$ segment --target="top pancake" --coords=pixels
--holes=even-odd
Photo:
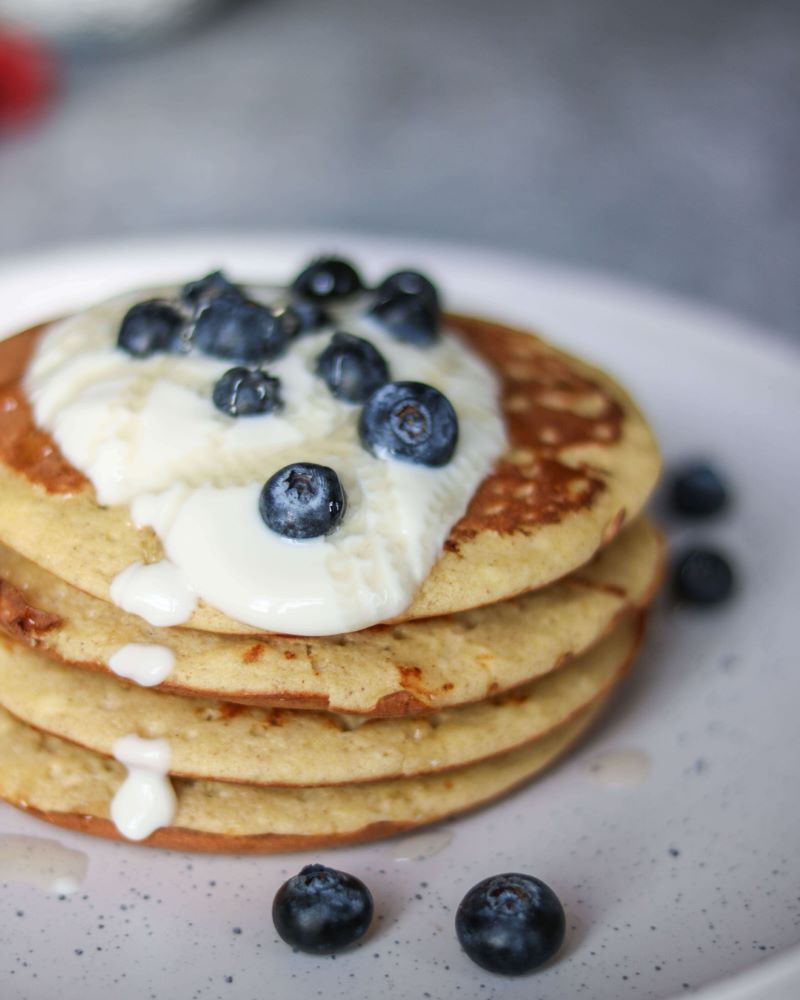
[[[626,393],[605,374],[561,352],[528,333],[485,320],[450,316],[448,325],[493,367],[499,378],[509,443],[506,453],[475,493],[465,515],[454,525],[441,556],[405,612],[396,621],[446,614],[490,603],[543,586],[583,564],[641,510],[654,485],[659,471],[658,448],[646,421]],[[153,562],[163,558],[161,544],[151,529],[135,529],[126,507],[100,507],[89,482],[67,463],[50,437],[35,426],[19,381],[36,342],[36,329],[0,345],[0,539],[51,572],[91,594],[107,601],[112,578],[135,561]],[[201,603],[187,625],[221,633],[257,634],[260,630],[244,625]]]
[[[98,672],[111,672],[108,662],[121,647],[130,644],[153,644],[170,649],[175,659],[173,669],[157,690],[178,695],[206,697],[252,705],[320,709],[367,716],[415,715],[482,700],[551,672],[598,641],[624,617],[648,604],[661,578],[663,543],[656,530],[640,517],[584,567],[551,586],[500,603],[447,616],[392,626],[378,626],[345,636],[304,638],[276,636],[227,636],[181,628],[157,628],[71,586],[0,544],[0,632],[62,664]]]

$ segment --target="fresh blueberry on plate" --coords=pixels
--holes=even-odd
[[[272,360],[284,352],[290,338],[281,319],[267,308],[257,303],[223,296],[211,300],[199,314],[195,322],[192,339],[195,347],[204,353],[217,357],[251,363]]]
[[[707,517],[718,513],[726,506],[728,499],[728,491],[725,483],[717,471],[707,463],[694,463],[677,471],[672,482],[671,500],[673,508],[681,514],[693,517]]]
[[[337,332],[316,360],[316,374],[323,379],[334,397],[352,403],[362,403],[378,388],[389,380],[389,367],[381,354],[368,340],[343,332]]]
[[[179,337],[184,324],[184,317],[173,305],[162,300],[155,299],[138,303],[130,308],[122,320],[117,342],[118,346],[134,357],[145,358],[157,352],[168,350],[175,339]]]
[[[559,899],[550,887],[533,876],[517,873],[506,873],[487,878],[470,889],[460,904],[456,916],[456,932],[462,948],[474,962],[490,972],[506,975],[520,975],[530,972],[550,959],[560,949],[565,933],[565,914]]]
[[[212,300],[221,297],[227,297],[233,299],[243,299],[244,295],[239,287],[228,279],[220,269],[208,274],[202,278],[186,284],[181,291],[180,295],[181,301],[195,310],[200,308]]]
[[[674,573],[674,590],[678,599],[691,604],[707,606],[722,603],[731,596],[735,583],[734,573],[730,563],[725,556],[714,550],[702,548],[695,548],[684,553],[677,561]]]
[[[215,408],[233,417],[266,414],[282,408],[281,387],[280,380],[261,370],[254,370],[243,367],[235,367],[224,373],[215,383],[212,396]]]
[[[363,882],[351,875],[319,864],[312,864],[306,866],[296,875],[283,884],[275,896],[272,913],[275,928],[282,939],[295,948],[315,954],[328,954],[344,949],[362,938],[369,928],[373,914],[373,897]]]
[[[317,258],[301,271],[291,284],[291,290],[294,295],[303,299],[326,300],[334,300],[346,298],[363,290],[363,283],[359,274],[352,264],[343,258],[333,256]]]
[[[373,392],[360,414],[359,433],[362,445],[378,458],[391,458],[436,467],[446,465],[453,456],[458,440],[458,418],[449,400],[440,391],[426,384],[414,382],[390,382]]]
[[[302,462],[288,465],[276,472],[266,483],[261,492],[259,506],[260,515],[269,528],[288,539],[309,539],[329,534],[336,529],[341,522],[346,508],[346,496],[336,471],[326,466]]]

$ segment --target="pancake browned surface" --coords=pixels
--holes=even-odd
[[[266,785],[304,786],[353,783],[420,775],[463,766],[509,751],[546,735],[602,696],[624,674],[638,647],[641,630],[639,619],[631,616],[599,645],[570,664],[507,695],[424,717],[365,721],[322,712],[253,709],[214,701],[182,698],[124,684],[116,679],[60,667],[18,644],[0,639],[0,705],[26,724],[106,756],[112,756],[115,741],[131,732],[148,739],[167,739],[171,749],[170,773],[179,776]]]
[[[442,774],[359,785],[307,788],[268,788],[219,782],[174,780],[178,806],[173,823],[156,831],[143,844],[185,850],[249,853],[265,853],[307,849],[373,839],[441,820],[482,804],[508,792],[548,766],[574,743],[602,706],[597,703],[540,740],[492,760]],[[110,801],[125,777],[124,768],[116,762],[23,725],[0,708],[0,798],[55,824],[102,836],[122,839],[109,818]]]
[[[328,709],[345,713],[387,716],[437,710],[479,700],[539,677],[591,646],[627,613],[648,603],[661,576],[662,540],[649,522],[641,519],[628,527],[588,565],[545,589],[472,611],[390,627],[379,627],[340,637],[304,639],[269,636],[261,638],[222,636],[184,629],[159,629],[67,584],[10,550],[0,545],[0,630],[57,661],[109,673],[108,660],[122,646],[133,643],[153,643],[170,648],[176,656],[174,670],[158,690],[178,694],[199,695],[254,705]]]
[[[443,614],[494,602],[553,581],[583,564],[641,510],[659,473],[658,449],[648,425],[628,395],[605,374],[561,352],[528,333],[483,320],[451,316],[451,325],[499,374],[509,441],[508,451],[475,494],[464,517],[453,527],[442,554],[401,619]],[[133,528],[126,507],[99,507],[90,484],[65,461],[51,439],[34,426],[19,380],[36,337],[35,331],[0,344],[0,369],[5,384],[0,388],[0,538],[22,554],[71,583],[105,600],[113,577],[132,563],[158,561],[164,553],[153,531]],[[189,623],[193,627],[219,632],[258,633],[201,603]]]

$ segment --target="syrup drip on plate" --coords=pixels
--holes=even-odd
[[[586,773],[594,780],[602,784],[612,786],[632,786],[642,784],[647,778],[651,768],[651,759],[644,751],[633,749],[603,751],[589,759],[585,766]]]
[[[88,869],[88,856],[82,852],[70,849],[51,839],[11,834],[0,834],[0,881],[23,883],[62,896],[73,894],[85,879]]]
[[[395,861],[420,861],[428,859],[443,850],[452,841],[453,835],[449,829],[438,829],[412,835],[390,846],[390,853]]]

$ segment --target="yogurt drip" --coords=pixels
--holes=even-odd
[[[168,647],[155,644],[133,643],[122,647],[109,658],[109,666],[116,675],[132,681],[143,687],[150,687],[162,683],[169,675],[174,667],[175,655]]]
[[[197,599],[193,589],[179,569],[166,559],[152,564],[134,563],[117,575],[112,582],[110,590],[111,600],[125,611],[139,616],[154,626],[168,626],[177,625],[187,621],[196,607]]]
[[[135,564],[122,570],[112,584],[111,599],[120,606],[158,626],[186,623],[199,598],[233,619],[266,630],[298,635],[328,635],[361,629],[403,613],[439,555],[450,530],[506,445],[495,375],[459,338],[444,331],[439,341],[423,348],[398,341],[366,314],[365,305],[331,307],[333,322],[325,330],[296,338],[282,356],[263,367],[280,381],[285,407],[281,412],[234,418],[214,409],[212,386],[234,363],[201,354],[159,354],[135,360],[115,346],[120,323],[130,305],[149,297],[177,296],[177,289],[159,289],[106,302],[48,329],[39,342],[24,383],[38,424],[50,432],[68,461],[89,478],[102,505],[128,504],[134,525],[155,530],[167,558],[152,565]],[[391,380],[425,382],[447,395],[459,418],[459,444],[451,461],[440,469],[373,457],[360,443],[357,426],[361,407],[335,398],[314,371],[317,358],[340,328],[370,341],[387,361]],[[292,542],[268,529],[257,512],[262,485],[278,469],[300,460],[334,468],[348,497],[347,515],[332,535]],[[269,303],[270,293],[248,288],[248,293]]]
[[[128,769],[128,775],[114,796],[111,806],[111,818],[118,830],[125,838],[135,841],[146,839],[158,828],[170,825],[174,818],[177,803],[175,793],[168,776],[171,759],[171,747],[166,739],[147,740],[132,734],[117,739],[113,746],[113,757]]]

